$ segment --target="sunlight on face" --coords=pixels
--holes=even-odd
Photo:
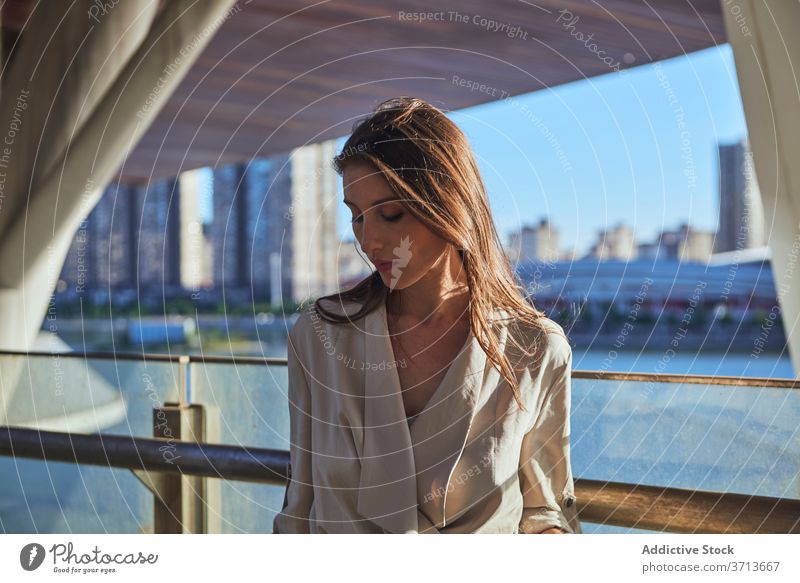
[[[354,235],[362,250],[376,267],[383,262],[392,263],[379,271],[386,285],[392,289],[400,289],[410,286],[424,276],[430,269],[447,251],[447,242],[439,237],[409,212],[392,190],[384,176],[370,165],[359,163],[347,165],[343,173],[344,200],[352,214],[352,224]]]

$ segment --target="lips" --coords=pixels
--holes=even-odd
[[[373,261],[373,262],[377,269],[383,271],[391,268],[392,265],[392,261]]]

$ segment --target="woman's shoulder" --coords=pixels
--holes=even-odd
[[[333,314],[337,316],[353,315],[362,305],[354,301],[325,298],[319,298],[318,303],[324,313],[322,313],[318,307],[317,302],[311,302],[301,309],[294,324],[289,332],[290,336],[295,340],[307,337],[312,334],[317,330],[324,329],[331,329],[332,322],[325,319],[325,313]]]
[[[548,346],[553,349],[557,349],[561,351],[571,351],[571,347],[564,328],[558,323],[548,317],[543,317],[539,320],[546,332]]]
[[[546,346],[552,360],[559,363],[564,363],[572,357],[572,347],[566,333],[561,325],[549,318],[544,317],[541,322],[547,330],[546,337]]]
[[[548,317],[540,316],[535,323],[523,321],[516,321],[512,326],[520,338],[520,342],[529,350],[535,351],[539,355],[536,360],[541,358],[543,362],[565,363],[572,354],[572,348],[566,333],[560,324]]]

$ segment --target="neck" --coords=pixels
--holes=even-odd
[[[387,311],[397,322],[401,319],[411,326],[433,327],[461,320],[468,320],[468,309],[470,297],[466,274],[457,252],[451,248],[452,253],[444,254],[441,261],[431,269],[425,277],[408,287],[389,291],[386,302]]]

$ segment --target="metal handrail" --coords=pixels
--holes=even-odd
[[[722,375],[704,375],[660,373],[603,371],[595,370],[572,370],[572,379],[599,380],[616,380],[632,382],[677,383],[683,384],[716,385],[735,387],[748,387],[800,389],[800,378],[792,379],[786,378],[730,376]]]
[[[575,481],[577,501],[584,500],[586,504],[580,512],[580,518],[591,523],[676,533],[710,533],[714,534],[757,533],[800,533],[800,500],[795,499],[693,490],[637,484],[625,484],[579,479]]]
[[[179,363],[249,364],[258,365],[270,364],[287,366],[287,358],[231,355],[187,355],[155,353],[123,352],[84,352],[80,351],[58,352],[36,351],[22,351],[0,350],[0,356],[45,357],[55,357],[71,359],[121,360],[126,361],[155,361]]]
[[[55,461],[192,475],[205,477],[279,484],[286,484],[288,480],[289,451],[100,434],[79,434],[0,426],[0,455]],[[800,533],[800,500],[691,490],[581,479],[575,479],[577,504],[580,519],[587,522],[680,533]],[[165,456],[165,447],[169,448],[170,456]]]
[[[0,455],[25,458],[137,470],[166,472],[205,477],[276,484],[287,484],[289,453],[283,450],[191,442],[170,439],[137,437],[105,434],[84,434],[47,431],[9,426],[0,426]]]

